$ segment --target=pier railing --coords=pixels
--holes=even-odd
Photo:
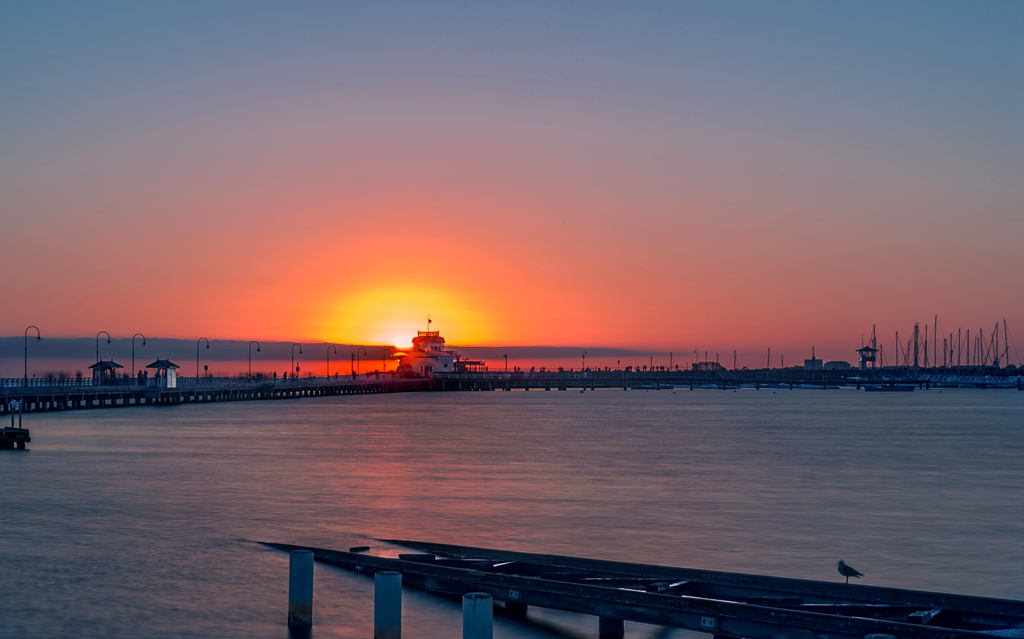
[[[250,376],[220,376],[188,377],[180,376],[176,379],[178,388],[216,387],[221,388],[232,387],[245,388],[269,385],[284,387],[307,385],[313,383],[365,383],[377,381],[393,381],[401,378],[393,373],[367,373],[358,375],[300,376],[286,378],[254,375]],[[100,382],[90,377],[86,378],[0,378],[0,388],[30,388],[34,389],[93,388],[132,390],[163,387],[155,377],[144,378],[140,384],[138,378],[126,376]]]
[[[0,378],[0,388],[25,387],[37,388],[42,387],[91,387],[93,384],[93,378],[27,378],[17,377],[19,378]]]

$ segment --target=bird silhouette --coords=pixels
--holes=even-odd
[[[850,577],[860,578],[863,574],[845,563],[844,561],[840,560],[837,565],[838,570],[840,574],[846,577],[846,582],[848,585]]]

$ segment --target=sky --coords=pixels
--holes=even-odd
[[[470,346],[560,346],[741,353],[741,365],[756,366],[766,351],[849,360],[876,324],[881,343],[939,318],[942,334],[1007,320],[1010,332],[1024,333],[1024,5],[1018,2],[431,2],[193,2],[4,2],[0,9],[0,258],[3,300],[0,335],[19,336],[32,324],[50,337],[132,336],[405,345],[429,314],[449,343]]]

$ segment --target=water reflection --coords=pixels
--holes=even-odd
[[[853,392],[621,392],[435,393],[89,411],[32,416],[32,454],[0,455],[0,475],[18,507],[0,510],[2,528],[0,637],[137,637],[142,626],[151,637],[287,637],[287,556],[252,542],[273,541],[338,548],[367,545],[372,553],[394,551],[375,539],[412,539],[639,562],[841,581],[834,565],[842,557],[859,568],[870,584],[1024,598],[1024,520],[1022,411],[1024,392],[966,391],[879,397]],[[316,566],[315,638],[371,636],[373,579],[320,565]],[[531,608],[526,622],[496,613],[496,637],[596,637],[597,619]],[[403,603],[409,636],[448,638],[461,628],[461,603],[407,590]],[[632,637],[676,636],[670,631],[641,625],[626,631]]]

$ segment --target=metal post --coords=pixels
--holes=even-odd
[[[336,355],[337,351],[336,346],[329,345],[327,349],[327,377],[330,378],[330,353],[331,349],[334,349]]]
[[[376,572],[375,579],[374,622],[374,639],[401,639],[401,634],[402,591],[401,593],[402,577],[401,573],[393,571]]]
[[[202,337],[197,340],[196,372],[196,382],[198,385],[200,378],[199,374],[200,356],[200,342],[206,340],[206,348],[209,349],[210,347],[208,338]]]
[[[100,362],[99,349],[99,337],[102,333],[107,335],[107,343],[110,344],[111,340],[109,333],[106,331],[99,331],[96,336],[96,362],[98,363]]]
[[[37,332],[37,341],[41,340],[41,336],[39,330],[36,326],[33,325],[26,328],[24,334],[24,377],[23,386],[28,386],[27,367],[27,336],[30,329],[35,329]]]
[[[143,337],[143,342],[142,346],[145,347],[146,343],[145,336],[140,333],[136,333],[132,338],[132,376],[135,380],[135,343],[134,341],[136,337],[141,336]]]
[[[249,379],[252,379],[253,375],[253,344],[256,344],[256,352],[260,352],[259,344],[256,340],[252,340],[249,344]]]
[[[463,639],[493,639],[493,596],[487,593],[476,592],[463,595]]]
[[[290,373],[294,380],[296,376],[295,364],[294,357],[294,349],[297,345],[299,348],[299,354],[302,354],[303,352],[300,344],[294,343],[291,348],[291,373]]]
[[[289,600],[288,626],[311,627],[313,623],[313,552],[306,550],[295,550],[290,553]]]

